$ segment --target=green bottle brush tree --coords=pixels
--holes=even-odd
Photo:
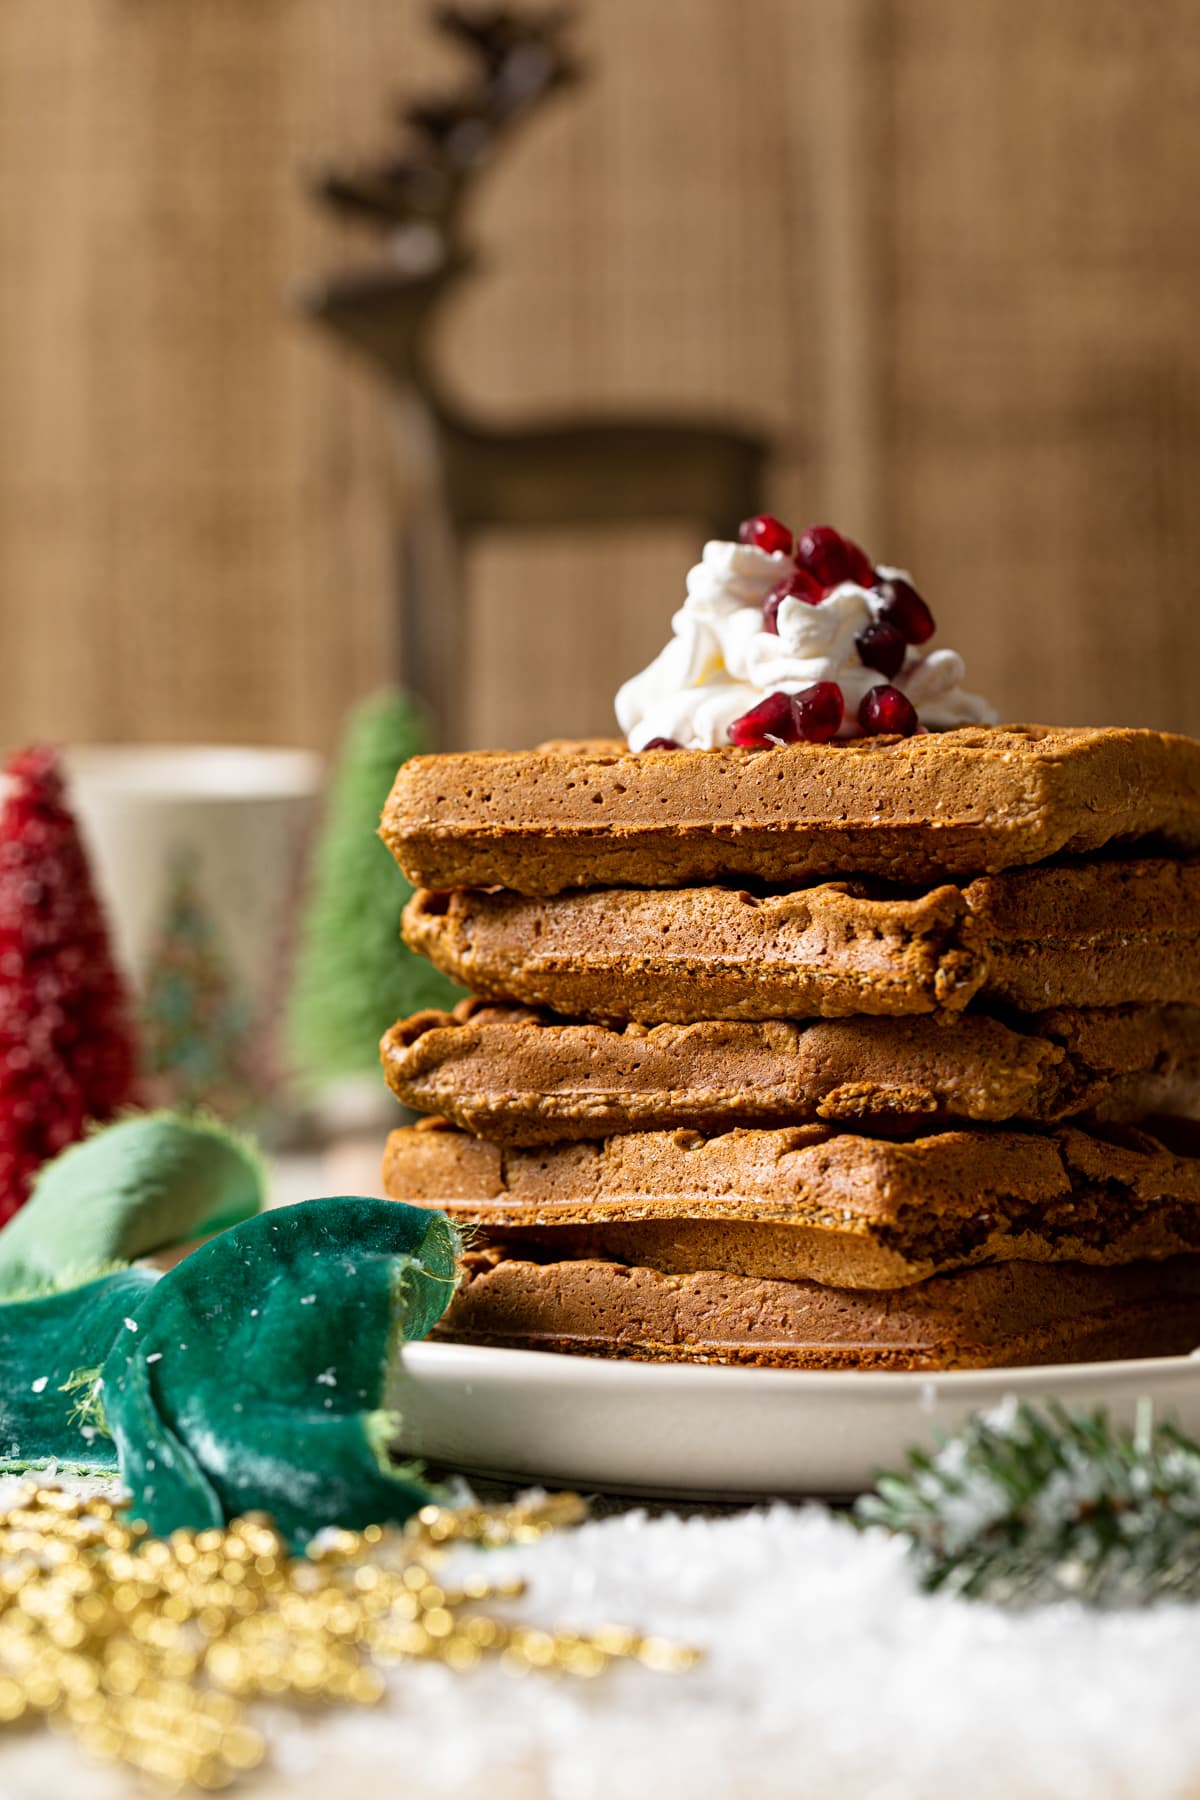
[[[424,725],[417,705],[401,691],[385,691],[360,704],[351,715],[328,796],[324,825],[316,854],[310,899],[302,929],[289,1020],[290,1047],[297,1071],[314,1083],[378,1069],[378,1044],[385,1031],[399,1019],[427,1007],[452,1008],[463,996],[462,991],[428,962],[409,951],[400,938],[400,915],[413,890],[376,834],[380,816],[399,765],[426,748]]]

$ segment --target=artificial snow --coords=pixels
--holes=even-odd
[[[437,1665],[399,1664],[388,1669],[389,1698],[376,1710],[254,1708],[272,1746],[271,1764],[244,1784],[246,1800],[403,1792],[405,1800],[486,1794],[489,1800],[758,1800],[1015,1800],[1184,1800],[1200,1791],[1200,1710],[1194,1695],[1200,1656],[1200,1609],[1166,1602],[1142,1611],[1095,1614],[1071,1602],[1020,1615],[917,1591],[900,1541],[875,1532],[864,1536],[824,1509],[779,1506],[721,1516],[618,1514],[518,1549],[454,1552],[446,1575],[524,1576],[530,1594],[493,1610],[547,1626],[584,1628],[612,1621],[704,1647],[707,1659],[693,1672],[666,1675],[623,1664],[590,1682],[486,1666],[466,1676]],[[109,1800],[129,1792],[126,1775],[89,1766],[70,1742],[41,1733],[5,1738],[3,1789],[33,1800]]]
[[[669,1676],[621,1667],[588,1686],[485,1670],[460,1687],[441,1669],[401,1670],[391,1679],[397,1718],[388,1728],[388,1747],[406,1765],[423,1732],[431,1753],[428,1790],[469,1791],[494,1763],[530,1769],[530,1791],[559,1800],[599,1800],[618,1792],[667,1800],[727,1800],[755,1793],[862,1800],[974,1799],[1184,1800],[1200,1780],[1200,1710],[1195,1701],[1195,1672],[1200,1663],[1200,1609],[1167,1604],[1142,1612],[1100,1615],[1069,1603],[1022,1616],[917,1591],[900,1541],[876,1532],[864,1537],[824,1509],[778,1507],[719,1518],[623,1515],[486,1559],[489,1572],[527,1574],[532,1588],[522,1614],[541,1623],[582,1627],[613,1620],[702,1646],[709,1654],[697,1671]]]

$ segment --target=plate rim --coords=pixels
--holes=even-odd
[[[1086,1388],[1108,1380],[1121,1387],[1190,1377],[1200,1383],[1200,1351],[1184,1356],[1030,1365],[946,1371],[811,1370],[714,1363],[655,1361],[426,1339],[404,1345],[403,1358],[415,1374],[460,1372],[464,1378],[481,1379],[490,1375],[527,1376],[534,1386],[565,1382],[583,1387],[624,1385],[697,1387],[706,1382],[794,1390],[808,1395],[832,1395],[851,1380],[856,1400],[892,1395],[899,1399],[934,1388],[967,1398],[974,1392],[991,1393],[1007,1385],[1013,1389]]]

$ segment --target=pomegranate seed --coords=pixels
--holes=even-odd
[[[642,746],[642,751],[659,750],[677,750],[682,747],[678,742],[668,737],[659,736],[652,739]]]
[[[727,730],[730,742],[740,747],[751,748],[764,748],[774,743],[795,742],[799,736],[799,724],[790,696],[781,692],[770,695],[732,723]]]
[[[839,684],[823,680],[793,696],[793,703],[799,716],[801,738],[807,741],[822,743],[834,737],[842,724],[844,713],[844,700]]]
[[[794,743],[799,741],[824,742],[835,735],[842,722],[844,711],[843,697],[839,686],[832,682],[819,682],[795,695],[774,692],[728,727],[729,740],[740,747],[760,749],[773,744]]]
[[[864,588],[871,589],[876,579],[873,565],[864,551],[853,540],[843,539],[847,558],[847,573],[841,578],[849,580]]]
[[[865,735],[890,735],[911,736],[918,730],[918,715],[910,700],[894,686],[883,684],[871,688],[864,697],[858,709],[858,721]]]
[[[877,591],[883,598],[878,614],[879,622],[894,626],[909,644],[918,645],[925,643],[935,632],[935,623],[932,613],[918,592],[906,581],[897,577],[877,582]]]
[[[809,526],[799,534],[795,552],[798,564],[813,576],[822,586],[835,585],[842,565],[843,542],[839,533],[831,526]]]
[[[864,666],[877,670],[889,679],[898,673],[904,662],[908,646],[903,634],[894,624],[874,623],[858,634],[855,641],[859,657]]]
[[[777,518],[771,515],[756,515],[741,522],[738,531],[739,541],[757,548],[768,554],[782,551],[791,555],[794,543],[794,533]]]
[[[829,526],[811,526],[799,535],[795,554],[798,564],[815,578],[826,591],[845,581],[850,581],[867,588],[873,586],[876,579],[873,566],[859,546]]]
[[[780,605],[785,598],[794,598],[810,605],[818,605],[823,597],[823,590],[813,577],[798,567],[769,591],[763,603],[763,630],[768,633],[778,635],[778,622],[777,617]]]

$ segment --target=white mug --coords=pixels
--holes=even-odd
[[[76,746],[63,753],[69,802],[77,815],[110,923],[116,955],[145,1005],[148,984],[160,993],[163,967],[169,965],[173,929],[201,933],[210,966],[220,968],[226,1028],[240,1018],[255,1044],[256,1068],[262,1077],[258,1103],[276,1082],[280,1063],[279,1024],[289,972],[305,862],[323,773],[320,757],[305,750],[230,746]],[[203,1044],[198,1044],[194,1086],[203,1091]],[[219,1110],[242,1110],[223,1105],[217,1083],[208,1099]],[[178,1099],[169,1079],[162,1091],[163,1099]]]

